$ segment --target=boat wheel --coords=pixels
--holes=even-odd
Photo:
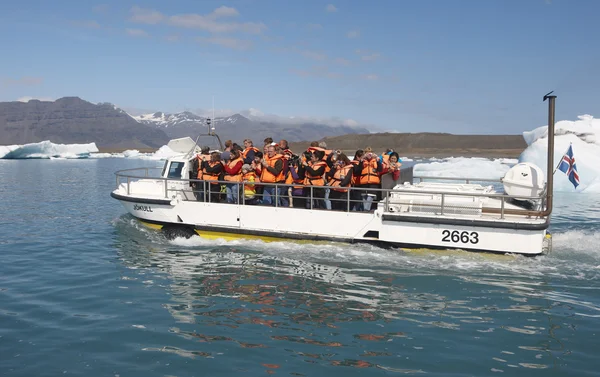
[[[167,225],[162,228],[162,232],[168,240],[172,240],[179,237],[188,239],[197,234],[192,228],[183,226],[171,225]]]

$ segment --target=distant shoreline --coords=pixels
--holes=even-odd
[[[399,150],[397,151],[401,157],[417,158],[420,157],[427,158],[470,157],[497,158],[512,158],[517,159],[523,151],[525,149],[454,149],[440,149],[426,148],[422,149],[416,148],[411,149]],[[159,149],[149,148],[103,148],[99,147],[99,153],[121,153],[127,150],[137,150],[142,153],[154,153]],[[344,150],[342,151],[347,154],[351,158],[353,157],[355,150]],[[299,151],[295,149],[291,149],[296,153]],[[376,149],[376,151],[381,152]]]
[[[328,149],[340,149],[352,158],[356,150],[365,148],[369,146],[378,154],[384,152],[388,147],[398,152],[401,157],[419,157],[430,158],[461,157],[510,158],[517,158],[528,147],[521,135],[458,135],[438,133],[377,133],[375,134],[349,134],[321,139],[326,142]],[[157,150],[153,148],[117,148],[99,147],[101,153],[118,153],[128,149],[135,149],[145,153],[151,153]],[[290,147],[296,154],[304,150],[310,145],[310,141],[303,141],[299,142],[290,142]],[[260,149],[262,145],[262,140],[254,140],[254,145]]]

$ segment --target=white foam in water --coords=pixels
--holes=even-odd
[[[598,193],[600,189],[600,119],[595,119],[590,115],[581,115],[577,121],[560,121],[556,123],[555,132],[554,166],[558,164],[571,144],[575,158],[580,180],[580,185],[576,190],[563,172],[557,170],[554,177],[554,187],[555,191]],[[547,125],[522,134],[529,146],[521,155],[519,160],[523,162],[533,162],[546,172],[547,140]]]

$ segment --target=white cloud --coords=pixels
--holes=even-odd
[[[322,61],[327,59],[327,55],[325,53],[321,52],[308,50],[305,50],[301,52],[302,56],[314,60]]]
[[[294,68],[290,69],[290,72],[295,75],[302,77],[316,77],[334,79],[339,79],[343,77],[342,73],[334,72],[330,71],[328,67],[324,66],[315,66],[307,70],[303,69],[298,69]]]
[[[267,29],[266,25],[262,23],[247,22],[243,23],[233,22],[220,22],[216,20],[211,16],[207,16],[196,14],[182,14],[169,17],[168,23],[174,26],[188,28],[193,28],[205,30],[214,33],[225,33],[240,32],[252,34],[259,34]]]
[[[217,45],[228,48],[238,50],[247,50],[253,47],[253,42],[249,40],[239,39],[235,38],[221,37],[199,37],[195,40],[202,43],[207,43]]]
[[[239,16],[239,12],[234,8],[225,6],[221,6],[213,11],[211,14],[214,18],[221,17],[232,17]]]
[[[86,28],[93,29],[100,29],[101,27],[99,23],[97,21],[93,20],[83,20],[81,21],[72,21],[71,24],[76,27]]]
[[[22,102],[28,102],[31,100],[50,101],[54,101],[54,99],[50,97],[36,97],[28,96],[25,96],[18,98],[17,101]]]
[[[132,37],[147,37],[148,35],[149,34],[145,31],[141,29],[138,29],[128,28],[125,30],[128,35]]]
[[[255,120],[291,125],[297,125],[305,123],[316,123],[334,127],[337,126],[343,126],[356,127],[365,126],[354,120],[353,119],[337,117],[318,117],[302,115],[298,116],[283,116],[265,113],[255,108],[249,108],[251,109],[237,111],[238,113],[250,119]]]
[[[347,66],[351,64],[350,60],[343,58],[337,58],[333,61],[336,63],[342,65]]]
[[[371,81],[375,81],[379,79],[379,76],[376,74],[365,74],[367,75],[363,75],[362,78]]]
[[[355,30],[347,32],[347,37],[353,39],[351,38],[356,38],[360,36],[360,31]]]
[[[377,60],[381,58],[381,56],[379,53],[365,50],[358,49],[354,52],[359,55],[360,55],[362,61],[373,61]]]
[[[331,13],[336,12],[338,11],[338,7],[337,9],[333,4],[328,4],[325,9],[326,12],[330,12]]]
[[[180,36],[175,34],[169,34],[171,35],[166,35],[163,39],[169,42],[178,42],[180,40]]]
[[[108,13],[109,7],[109,5],[107,4],[99,4],[97,5],[92,7],[92,11],[95,13],[104,14]]]
[[[133,6],[130,11],[131,13],[130,21],[137,23],[150,24],[157,24],[161,22],[165,19],[165,16],[161,13],[155,10],[151,9],[147,9],[141,8],[137,6]]]
[[[33,86],[40,85],[43,83],[44,79],[40,77],[23,76],[23,77],[16,79],[8,78],[3,80],[2,83],[5,86]]]
[[[322,30],[323,28],[323,26],[321,24],[317,24],[311,23],[307,25],[307,29],[310,31],[315,31]]]
[[[146,9],[135,6],[131,8],[130,21],[135,23],[152,24],[167,23],[173,26],[179,27],[205,30],[211,33],[227,33],[240,32],[252,34],[259,34],[266,30],[267,26],[263,23],[247,22],[225,22],[221,21],[222,18],[239,16],[239,12],[235,8],[222,6],[207,14],[202,14],[188,13],[169,16],[152,9]]]

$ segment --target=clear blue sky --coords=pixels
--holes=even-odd
[[[26,97],[55,99],[64,96],[77,96],[92,102],[111,102],[123,107],[171,112],[186,109],[209,108],[214,94],[217,108],[235,111],[252,108],[282,116],[339,117],[393,131],[410,132],[426,131],[477,134],[518,133],[545,124],[547,107],[540,99],[550,89],[559,94],[557,119],[571,119],[586,113],[600,117],[600,34],[598,30],[599,0],[403,0],[385,1],[247,0],[229,1],[195,0],[147,1],[112,0],[95,2],[67,0],[57,1],[2,1],[0,5],[0,102]]]

